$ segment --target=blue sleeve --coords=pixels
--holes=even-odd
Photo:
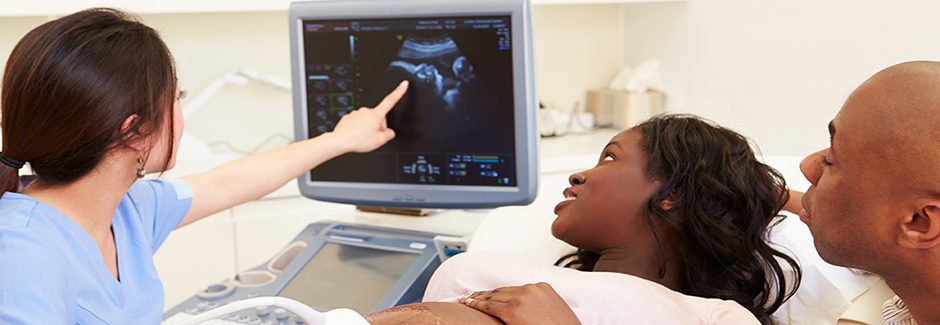
[[[128,193],[139,214],[144,233],[149,237],[153,249],[155,252],[172,230],[176,228],[188,212],[191,206],[193,194],[192,188],[182,180],[176,179],[169,180],[139,180],[129,189]]]
[[[69,285],[71,278],[66,256],[49,240],[23,228],[0,228],[0,324],[70,324],[75,318],[75,297],[71,292]]]

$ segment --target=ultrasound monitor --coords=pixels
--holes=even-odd
[[[295,123],[295,136],[298,141],[330,132],[342,116],[359,107],[374,107],[403,80],[410,80],[409,90],[387,116],[388,125],[396,132],[396,138],[373,152],[345,154],[324,163],[298,178],[301,193],[313,199],[369,206],[426,208],[487,208],[531,203],[536,194],[537,170],[537,131],[531,31],[531,10],[528,0],[340,0],[292,3],[289,10]]]

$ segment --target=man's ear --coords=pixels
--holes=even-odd
[[[660,201],[660,205],[662,209],[666,211],[670,211],[673,207],[677,198],[677,194],[675,190],[673,190],[666,198]]]
[[[133,114],[126,119],[122,124],[121,131],[122,134],[125,134],[124,141],[127,145],[137,151],[142,151],[144,147],[144,143],[143,138],[139,132],[139,127],[133,132],[130,131],[136,126],[139,121],[139,115]]]
[[[918,249],[924,249],[934,247],[940,244],[940,200],[933,198],[920,198],[917,203],[920,212],[909,217],[905,218],[901,226],[902,233],[899,239],[899,243],[902,247]]]

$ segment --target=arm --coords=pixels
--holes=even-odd
[[[514,287],[505,287],[487,291],[472,292],[460,298],[460,302],[468,306],[498,318],[509,325],[561,324],[580,325],[580,321],[572,310],[548,283],[542,282],[535,284],[530,284]]]
[[[805,193],[793,190],[789,190],[789,200],[785,205],[782,210],[788,211],[798,215],[802,209],[802,198]]]
[[[239,159],[223,165],[206,172],[181,178],[192,187],[194,195],[191,208],[178,227],[184,226],[200,219],[236,205],[256,199],[279,188],[292,179],[326,161],[342,154],[350,152],[366,152],[376,149],[395,137],[394,131],[387,128],[385,117],[388,112],[409,88],[406,80],[394,90],[375,108],[361,108],[343,116],[333,131],[310,139],[301,141],[276,149]]]

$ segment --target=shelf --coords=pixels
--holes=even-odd
[[[59,16],[94,7],[113,7],[139,14],[182,13],[239,12],[274,11],[287,11],[292,0],[230,0],[226,1],[214,0],[210,1],[174,0],[155,1],[147,0],[0,0],[0,17],[27,16]],[[635,3],[650,2],[676,2],[688,0],[532,0],[534,5],[563,5],[586,4]]]

